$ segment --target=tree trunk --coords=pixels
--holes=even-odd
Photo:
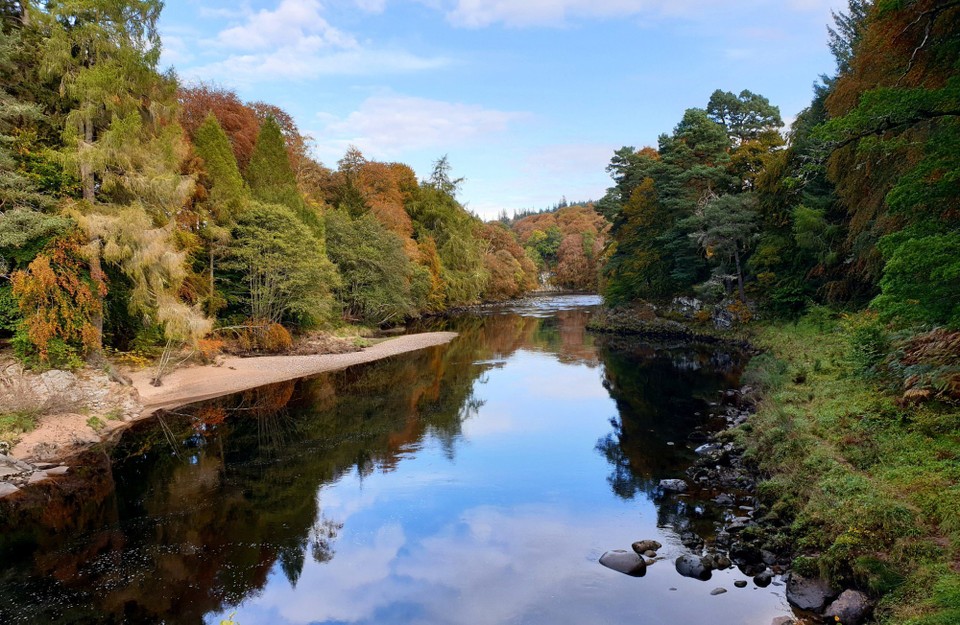
[[[740,258],[738,249],[735,246],[734,252],[737,276],[739,295],[741,302],[746,302],[743,277]]]
[[[87,118],[83,123],[84,144],[80,146],[80,173],[82,188],[83,199],[92,203],[95,199],[95,184],[93,171],[91,166],[83,152],[91,148],[93,143],[93,121]]]

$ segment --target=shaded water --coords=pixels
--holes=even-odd
[[[678,576],[671,561],[684,552],[677,533],[689,527],[708,533],[714,522],[692,498],[655,497],[659,479],[680,476],[693,457],[687,435],[703,424],[709,401],[737,382],[742,356],[720,350],[597,338],[584,330],[596,299],[558,296],[441,322],[461,333],[454,343],[306,380],[281,384],[185,408],[134,428],[108,453],[88,453],[82,475],[34,490],[27,501],[0,509],[0,623],[218,623],[232,614],[238,624],[595,624],[606,623],[764,625],[789,612],[777,587],[734,589],[733,581],[748,578],[733,568],[703,582]],[[666,560],[651,566],[643,579],[621,575],[596,563],[602,553],[644,538],[660,540]],[[710,596],[721,585],[729,593]]]

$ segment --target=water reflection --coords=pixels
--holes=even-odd
[[[756,590],[718,601],[701,583],[677,577],[670,564],[654,566],[642,581],[617,575],[596,564],[599,554],[641,538],[661,538],[665,557],[681,553],[674,529],[685,519],[682,502],[656,503],[648,496],[657,480],[678,473],[691,454],[683,443],[711,395],[735,381],[739,357],[714,350],[611,342],[585,332],[591,300],[544,300],[441,322],[461,333],[455,343],[312,379],[262,388],[164,415],[129,432],[110,453],[85,460],[84,479],[62,480],[26,501],[4,500],[0,525],[0,621],[16,623],[217,623],[235,610],[240,625],[298,623],[554,623],[685,622],[709,615],[712,623],[766,623],[783,611],[780,598]]]

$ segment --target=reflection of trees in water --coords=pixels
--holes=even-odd
[[[521,348],[554,353],[562,362],[598,364],[592,337],[584,331],[585,312],[564,310],[554,318],[534,318],[515,315],[465,316],[452,322],[460,336],[451,344],[293,383],[281,383],[165,414],[162,422],[136,424],[112,451],[112,468],[102,453],[77,480],[58,480],[62,485],[0,519],[0,554],[5,562],[0,579],[0,614],[14,608],[20,622],[73,623],[85,622],[201,623],[205,614],[227,610],[264,587],[270,571],[278,566],[293,585],[299,580],[307,557],[321,563],[333,559],[342,523],[323,514],[322,488],[353,472],[360,476],[395,470],[401,458],[420,448],[428,438],[437,441],[452,459],[464,420],[475,416],[484,402],[474,389],[485,380],[483,373]]]
[[[141,423],[130,430],[112,452],[116,465],[90,469],[105,477],[102,489],[79,498],[40,500],[18,516],[31,531],[15,540],[13,533],[0,538],[12,577],[0,585],[0,608],[15,606],[23,622],[67,623],[85,619],[98,622],[201,623],[205,613],[226,610],[265,585],[269,571],[278,565],[292,585],[299,581],[307,556],[321,563],[332,559],[342,523],[323,514],[318,490],[352,472],[393,471],[403,453],[419,448],[426,436],[434,436],[452,457],[463,420],[475,415],[482,403],[472,392],[475,382],[489,366],[476,365],[478,354],[490,352],[487,333],[473,332],[451,344],[303,381],[270,386],[165,414],[163,422]],[[59,519],[77,517],[77,522],[60,522],[50,516],[53,509]],[[68,573],[51,579],[54,567]],[[41,604],[60,607],[42,612]]]
[[[598,441],[596,448],[613,467],[608,480],[614,493],[623,498],[632,498],[640,492],[652,494],[660,479],[674,476],[692,462],[693,454],[685,444],[689,435],[704,419],[696,413],[706,413],[708,401],[720,391],[736,384],[744,359],[735,351],[714,346],[699,346],[679,344],[656,344],[628,338],[604,337],[598,340],[605,375],[604,384],[618,407],[618,416],[611,420],[612,432]]]

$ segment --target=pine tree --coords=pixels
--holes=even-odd
[[[279,204],[291,210],[323,241],[323,223],[314,209],[307,205],[299,191],[294,173],[290,165],[285,142],[280,125],[271,117],[267,117],[262,123],[255,147],[245,174],[252,195],[255,199],[267,204]]]

